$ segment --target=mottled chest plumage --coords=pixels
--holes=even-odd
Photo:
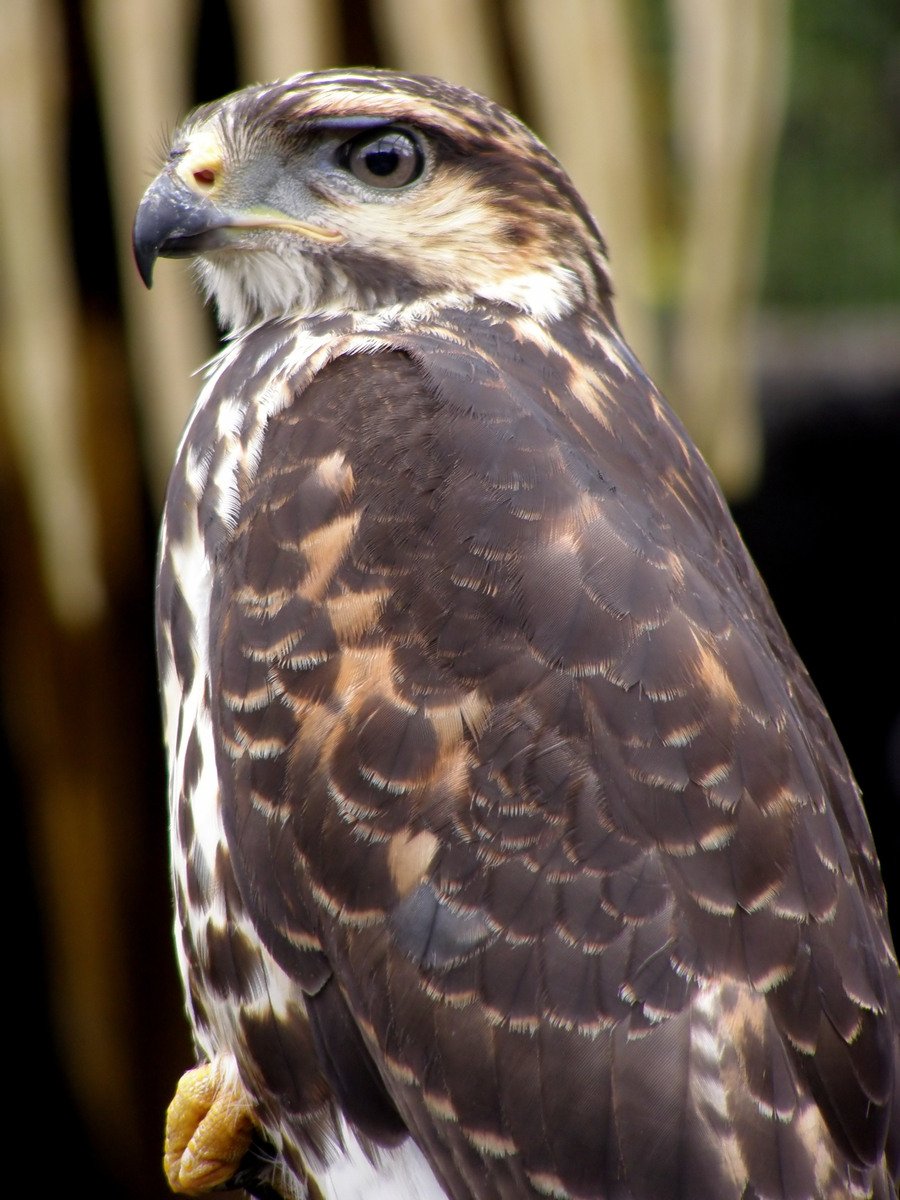
[[[597,1078],[610,1071],[633,1104],[645,1085],[644,1054],[673,1053],[680,1037],[694,1080],[688,1105],[713,1195],[737,1194],[753,1134],[736,1132],[727,1088],[732,1039],[750,1049],[777,1027],[806,1038],[797,965],[808,936],[837,910],[867,939],[817,788],[853,794],[835,743],[823,741],[815,763],[798,719],[820,720],[813,692],[792,690],[766,665],[783,636],[738,540],[709,538],[722,506],[693,453],[650,391],[623,416],[604,397],[642,382],[616,335],[576,323],[536,345],[527,321],[474,311],[434,314],[430,328],[389,315],[382,326],[262,329],[225,354],[187,431],[167,507],[160,578],[160,645],[170,751],[182,956],[198,1039],[206,1054],[233,1053],[281,1155],[324,1163],[340,1123],[388,1145],[411,1130],[453,1196],[484,1155],[501,1154],[528,1193],[551,1187],[577,1196],[608,1172],[641,1173],[637,1139],[569,1161],[555,1117],[550,1141],[527,1121],[468,1092],[475,1060],[448,1047],[479,1044],[486,1063],[577,1049]],[[848,959],[828,1004],[877,1041],[882,968]],[[803,1121],[825,1134],[822,1116],[792,1092],[765,1104],[794,1114],[792,1155],[803,1162]],[[420,1047],[446,1037],[442,1079],[417,1096],[430,1071]],[[701,1144],[728,1129],[723,1158]],[[557,398],[579,387],[582,406],[563,410]],[[588,1098],[574,1124],[603,1117]]]

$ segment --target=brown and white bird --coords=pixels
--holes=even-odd
[[[173,1188],[196,1193],[234,1181],[256,1194],[353,1200],[826,1200],[895,1197],[900,1159],[900,983],[875,851],[854,781],[825,711],[776,614],[706,465],[622,339],[614,317],[604,244],[582,199],[551,154],[519,121],[485,99],[433,79],[350,69],[249,88],[189,116],[137,212],[134,249],[147,283],[157,256],[191,256],[231,338],[211,368],[179,449],[164,512],[158,585],[159,662],[168,755],[178,953],[201,1065],[184,1077],[169,1112],[165,1165]]]

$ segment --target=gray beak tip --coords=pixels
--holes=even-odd
[[[152,288],[152,281],[153,271],[157,255],[155,247],[139,241],[137,237],[133,237],[132,243],[134,258],[141,280],[147,289]]]

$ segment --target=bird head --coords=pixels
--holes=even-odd
[[[215,300],[223,326],[236,330],[265,319],[332,311],[365,310],[422,300],[506,303],[550,320],[585,304],[609,308],[610,296],[604,245],[588,209],[558,162],[528,129],[499,106],[467,90],[434,79],[370,70],[304,73],[282,82],[248,88],[196,110],[176,131],[166,163],[143,197],[134,224],[134,251],[141,276],[149,287],[156,257],[196,257],[204,290]]]

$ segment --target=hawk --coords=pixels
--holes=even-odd
[[[823,1200],[895,1197],[900,1156],[900,985],[877,860],[859,795],[834,731],[698,452],[623,340],[614,316],[604,243],[587,208],[557,161],[526,127],[490,101],[434,79],[365,70],[313,73],[241,91],[188,116],[136,214],[135,258],[148,285],[156,256],[192,256],[230,338],[210,369],[178,452],[163,515],[158,583],[158,650],[169,768],[177,949],[201,1065],[183,1077],[168,1115],[165,1168],[175,1190],[197,1193],[229,1183],[263,1196],[341,1200]]]

